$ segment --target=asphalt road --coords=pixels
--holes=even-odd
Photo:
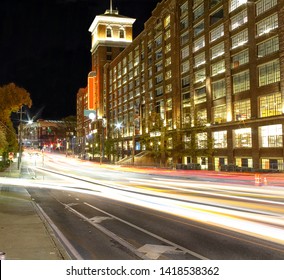
[[[26,155],[23,167],[23,177],[35,179],[28,190],[57,235],[74,259],[170,259],[174,260],[197,259],[284,259],[283,239],[284,233],[284,223],[283,190],[278,188],[262,189],[240,185],[214,182],[173,177],[122,171],[115,167],[102,167],[89,162],[84,162],[58,155],[48,154],[43,156]]]

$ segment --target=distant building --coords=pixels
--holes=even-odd
[[[272,169],[283,170],[284,150],[283,146],[284,112],[284,0],[259,0],[255,1],[233,0],[226,1],[214,0],[164,0],[159,3],[145,24],[145,28],[137,38],[118,54],[119,48],[115,48],[115,53],[111,57],[114,42],[110,40],[115,29],[116,34],[120,34],[120,23],[116,21],[112,27],[110,23],[104,23],[101,33],[95,32],[97,24],[102,24],[100,16],[96,17],[92,26],[92,57],[93,69],[97,74],[97,95],[93,107],[98,113],[98,117],[106,116],[107,124],[105,138],[116,139],[118,149],[124,157],[134,150],[135,154],[146,151],[166,165],[172,162],[188,165],[197,163],[200,168],[249,170],[254,169]],[[96,34],[105,34],[106,40],[97,39]]]
[[[75,139],[72,138],[75,136],[75,131],[71,131],[70,129],[66,128],[64,121],[46,120],[40,119],[35,122],[23,124],[22,138],[23,142],[22,142],[25,147],[39,149],[54,150],[65,151],[72,148],[75,148]]]

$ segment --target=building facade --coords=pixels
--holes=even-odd
[[[100,105],[107,119],[107,132],[105,136],[117,140],[117,147],[121,152],[121,157],[147,150],[164,165],[173,163],[196,164],[202,168],[218,169],[237,168],[244,170],[254,169],[272,169],[283,170],[284,150],[283,146],[284,104],[284,0],[259,0],[253,1],[237,0],[223,1],[213,0],[209,1],[195,0],[166,0],[160,1],[145,24],[145,28],[135,40],[114,58],[104,65],[102,87],[103,97]]]
[[[38,121],[24,123],[22,126],[22,143],[24,147],[43,150],[50,151],[54,150],[75,153],[76,145],[75,126],[73,123],[68,124],[66,121],[48,120],[39,119]]]

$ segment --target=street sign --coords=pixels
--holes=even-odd
[[[9,152],[9,160],[12,160],[14,157],[14,153],[13,152]]]

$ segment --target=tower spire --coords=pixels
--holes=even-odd
[[[110,13],[111,15],[113,11],[112,4],[112,0],[110,0]]]

